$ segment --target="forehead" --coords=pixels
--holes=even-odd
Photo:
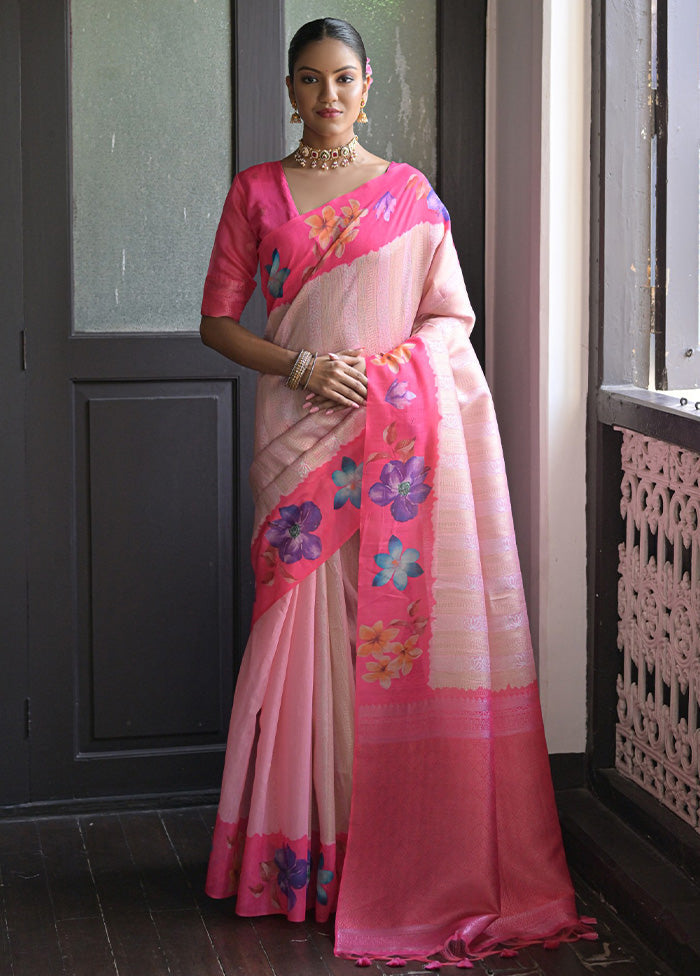
[[[352,65],[361,69],[359,58],[353,49],[338,39],[331,37],[308,43],[299,53],[294,66],[295,71],[302,67],[309,67],[322,71],[334,71]]]

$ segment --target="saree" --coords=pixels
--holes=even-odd
[[[595,937],[590,919],[579,919],[564,857],[550,774],[502,451],[491,396],[468,337],[474,321],[450,231],[449,215],[423,174],[408,165],[391,163],[384,174],[308,213],[298,214],[280,163],[267,163],[238,174],[226,201],[205,285],[203,315],[239,317],[254,288],[257,263],[269,313],[265,337],[287,348],[326,352],[360,348],[367,359],[367,406],[310,416],[301,391],[290,392],[281,376],[259,376],[251,482],[256,507],[252,554],[257,586],[252,626],[236,689],[206,891],[214,898],[237,896],[236,911],[245,916],[278,913],[300,922],[311,908],[320,922],[336,912],[335,953],[368,965],[371,959],[460,961],[529,945]]]

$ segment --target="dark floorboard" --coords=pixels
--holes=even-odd
[[[186,809],[0,822],[0,976],[346,976],[364,971],[370,976],[425,973],[423,965],[414,963],[397,970],[378,963],[359,971],[352,962],[334,957],[332,923],[320,925],[309,919],[301,926],[276,917],[246,919],[235,916],[232,901],[211,901],[202,891],[216,810],[208,807]],[[582,913],[599,916],[599,942],[581,941],[549,951],[539,947],[523,950],[515,958],[490,958],[474,965],[474,976],[678,976],[654,960],[634,936],[582,885],[577,885]],[[441,972],[455,975],[462,970],[443,965]]]

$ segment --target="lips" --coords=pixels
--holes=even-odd
[[[340,115],[342,113],[338,110],[330,109],[320,110],[317,114],[323,118],[334,118]]]

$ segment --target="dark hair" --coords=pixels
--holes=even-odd
[[[332,18],[321,18],[306,23],[299,28],[290,42],[288,53],[288,75],[293,78],[294,66],[303,48],[309,44],[327,38],[337,39],[351,49],[358,57],[361,67],[363,80],[366,75],[366,53],[363,41],[357,30],[350,24],[343,20]]]

